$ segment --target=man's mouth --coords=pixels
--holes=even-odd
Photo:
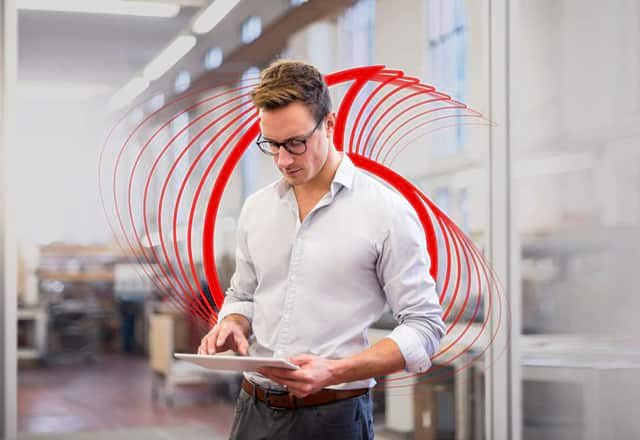
[[[293,176],[298,174],[302,169],[295,169],[289,170],[285,169],[285,173],[289,176]]]

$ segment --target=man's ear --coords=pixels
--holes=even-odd
[[[336,114],[335,112],[331,112],[327,115],[326,119],[325,126],[327,132],[327,136],[330,141],[333,139],[333,135],[336,123]]]

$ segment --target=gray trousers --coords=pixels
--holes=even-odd
[[[313,440],[325,439],[338,440],[368,440],[374,438],[371,392],[355,398],[341,400],[327,405],[304,407],[291,410],[285,409],[271,408],[261,401],[241,390],[238,399],[230,439],[235,440],[269,440],[273,439],[282,440],[294,439]]]

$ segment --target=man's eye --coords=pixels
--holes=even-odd
[[[300,140],[291,140],[287,142],[286,145],[289,148],[298,148],[302,146],[304,146],[304,142]]]

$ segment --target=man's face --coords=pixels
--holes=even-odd
[[[307,148],[305,153],[301,155],[295,155],[288,152],[284,147],[280,147],[278,153],[274,158],[276,165],[287,181],[291,186],[303,185],[312,181],[322,169],[327,159],[335,122],[335,115],[331,112],[306,141]],[[314,120],[310,111],[305,105],[299,102],[294,102],[284,107],[273,110],[260,109],[260,128],[264,139],[281,143],[293,139],[304,139],[316,126],[318,121]]]

